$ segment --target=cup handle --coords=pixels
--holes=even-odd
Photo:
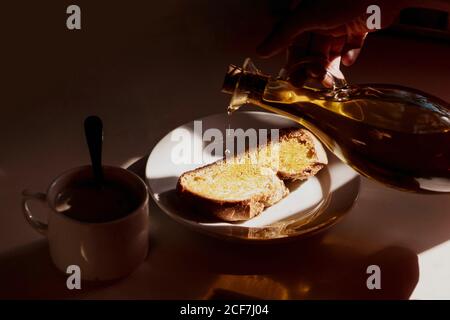
[[[22,210],[25,218],[30,225],[36,230],[43,235],[47,235],[48,225],[36,219],[33,215],[29,207],[29,202],[32,200],[37,200],[41,202],[46,203],[46,194],[41,192],[33,193],[26,190],[22,192],[23,199],[22,200]]]

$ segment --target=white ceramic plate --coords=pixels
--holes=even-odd
[[[146,167],[146,175],[151,195],[161,209],[175,220],[201,232],[220,237],[257,241],[283,239],[316,233],[333,225],[351,208],[358,195],[360,180],[357,173],[328,152],[329,164],[314,177],[310,178],[304,182],[290,185],[290,194],[278,203],[268,208],[258,216],[245,222],[233,223],[224,222],[198,213],[193,209],[180,202],[175,191],[177,180],[182,173],[212,162],[221,158],[220,152],[215,157],[205,146],[224,145],[223,138],[205,142],[202,138],[207,129],[216,128],[214,137],[226,137],[226,129],[243,129],[242,132],[250,128],[257,130],[298,126],[298,124],[283,116],[262,112],[236,112],[231,117],[224,113],[213,115],[197,120],[196,129],[201,122],[201,130],[195,130],[194,121],[174,129],[158,142],[150,154]]]

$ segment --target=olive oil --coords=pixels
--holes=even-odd
[[[437,98],[414,89],[393,85],[376,84],[352,86],[347,85],[331,89],[320,89],[308,87],[297,88],[286,81],[272,78],[259,72],[255,68],[248,70],[230,66],[224,84],[223,92],[234,94],[228,111],[234,111],[244,104],[249,103],[273,112],[284,115],[298,122],[314,133],[330,151],[361,174],[389,186],[404,190],[425,193],[450,192],[450,107],[447,103]]]

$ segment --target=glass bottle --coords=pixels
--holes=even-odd
[[[378,84],[358,85],[347,85],[344,81],[335,79],[333,88],[317,88],[306,84],[302,87],[295,87],[287,81],[262,74],[248,58],[242,68],[230,65],[226,75],[222,91],[232,95],[228,109],[230,114],[245,104],[252,104],[275,113],[287,116],[313,132],[331,152],[364,176],[398,189],[424,193],[450,192],[450,108],[447,102],[418,90],[395,85]]]

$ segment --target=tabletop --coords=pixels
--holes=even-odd
[[[345,219],[325,233],[308,239],[268,245],[238,244],[210,238],[187,229],[171,220],[152,202],[150,206],[151,236],[149,254],[144,263],[129,277],[113,283],[83,285],[82,290],[67,290],[65,276],[57,271],[50,259],[46,240],[27,225],[20,210],[21,191],[25,189],[44,191],[53,178],[66,169],[87,163],[89,159],[84,140],[82,124],[86,115],[97,114],[103,118],[105,131],[104,162],[128,168],[143,176],[147,156],[160,138],[177,126],[206,115],[225,111],[228,97],[219,92],[228,63],[241,64],[245,56],[256,57],[255,47],[269,30],[273,21],[271,1],[185,1],[167,0],[156,4],[150,1],[132,4],[79,2],[82,13],[82,29],[75,31],[65,28],[66,4],[30,3],[26,12],[17,4],[8,4],[3,53],[0,131],[0,298],[193,299],[213,298],[225,293],[266,299],[383,298],[415,299],[450,298],[450,195],[421,195],[399,192],[363,178],[357,202]],[[449,101],[450,44],[429,39],[371,34],[355,66],[343,70],[350,83],[392,83],[415,87]],[[379,265],[382,271],[382,290],[368,290],[366,286],[366,267],[372,264]],[[268,60],[254,59],[265,71],[274,72],[282,66],[283,56]]]

